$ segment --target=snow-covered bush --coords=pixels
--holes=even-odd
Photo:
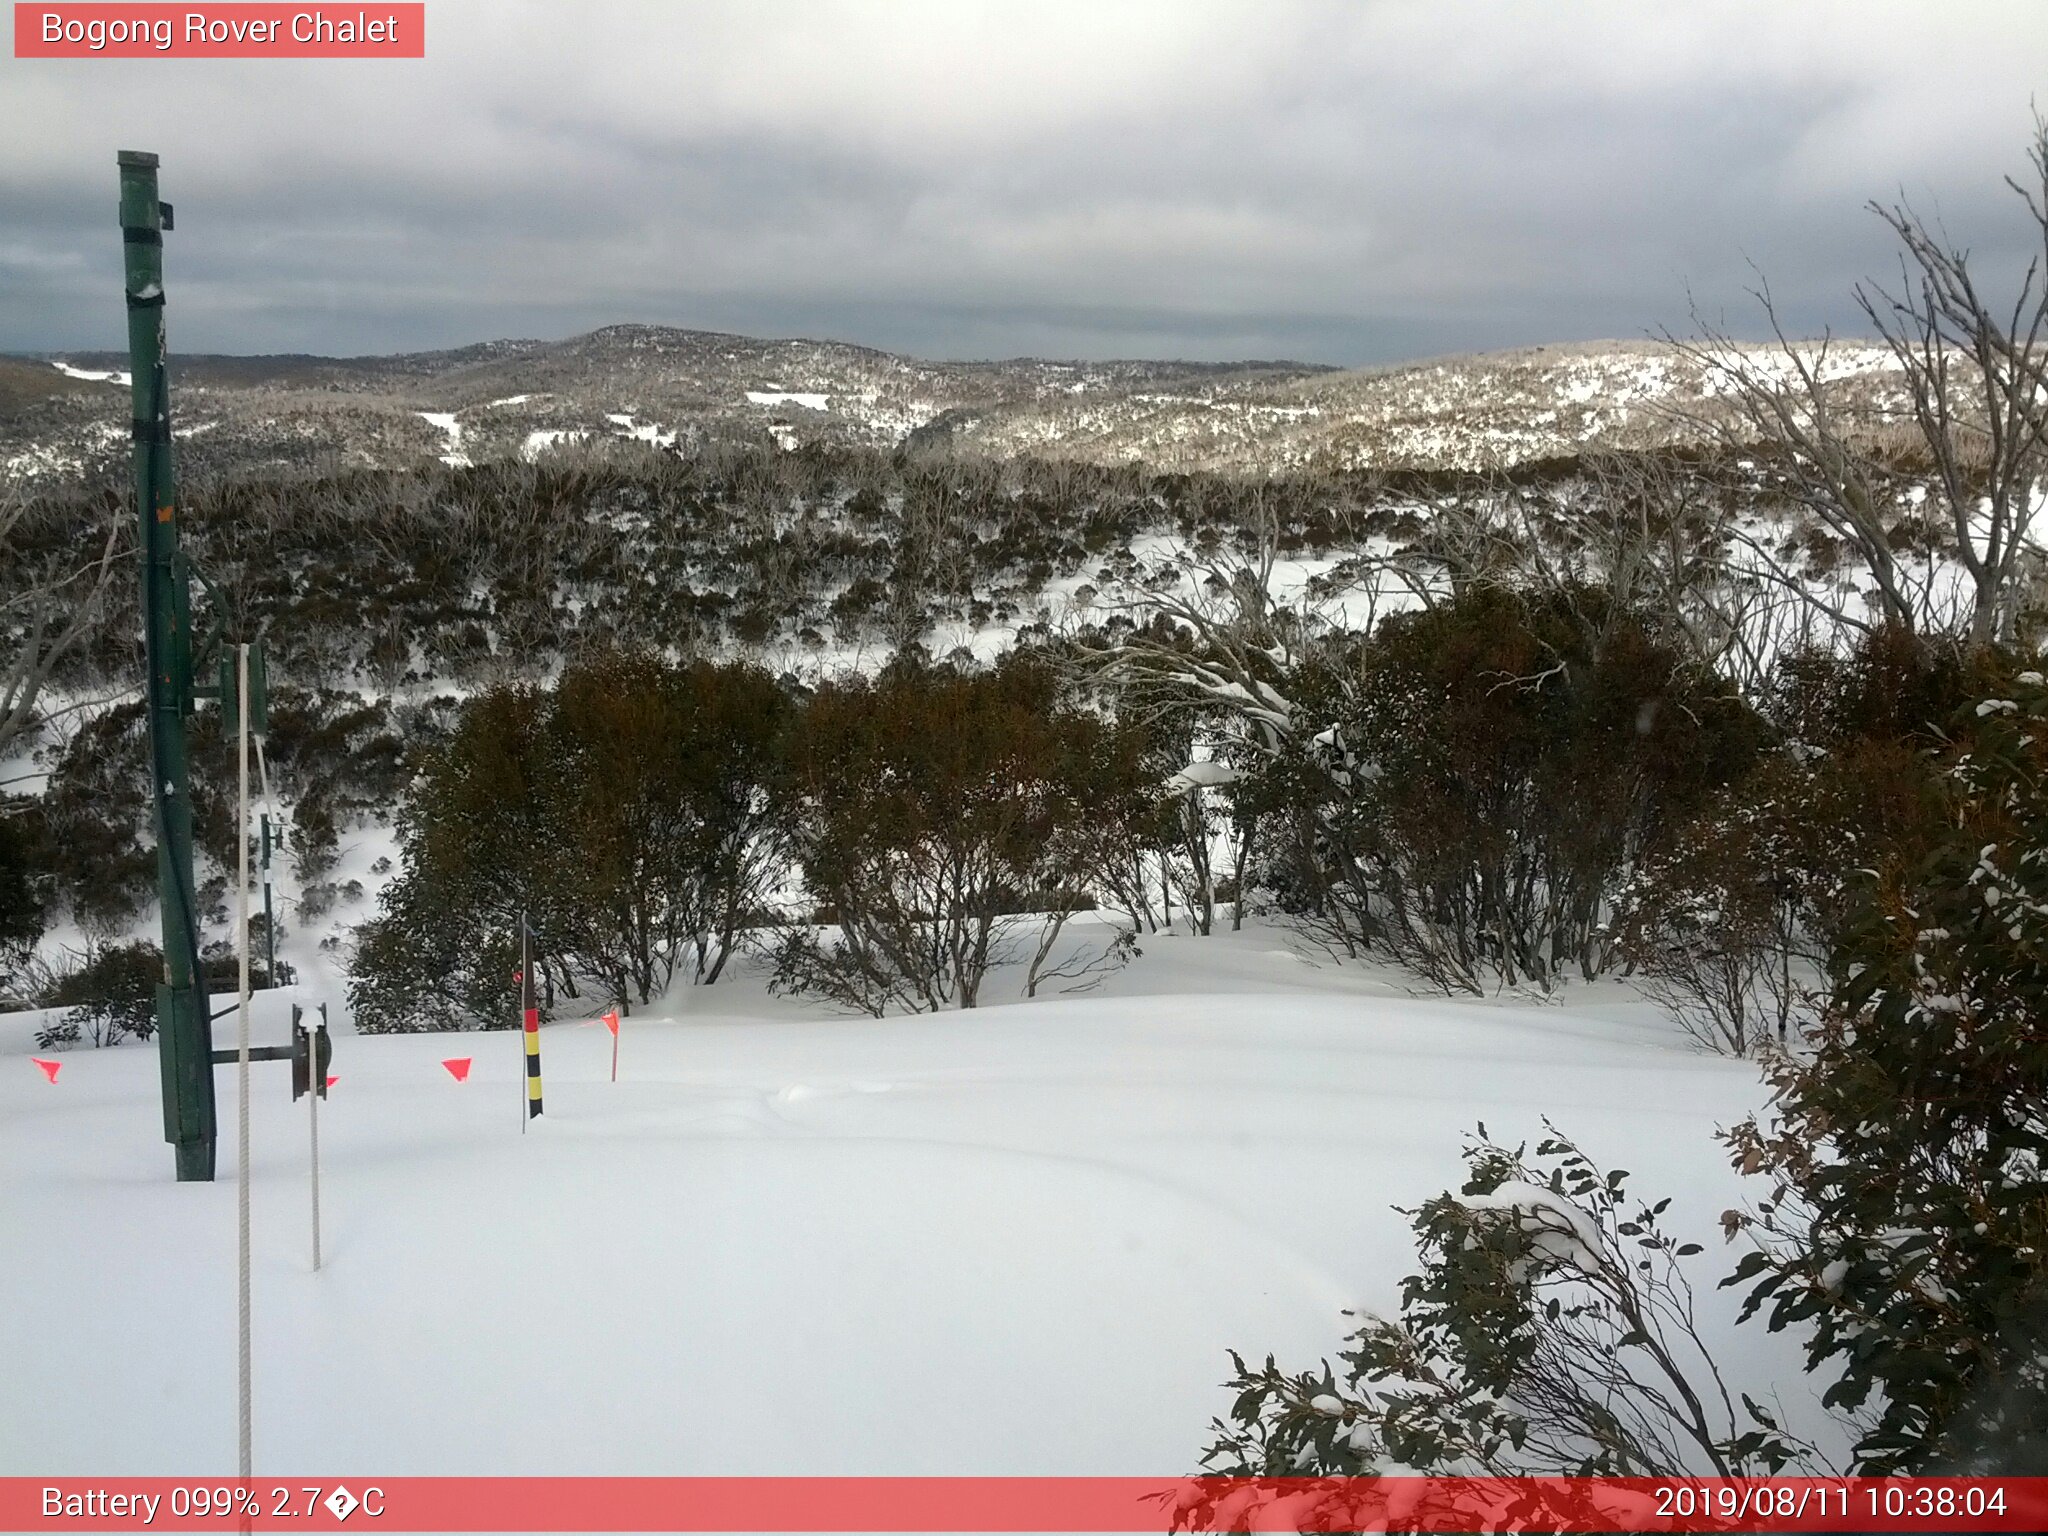
[[[426,882],[402,876],[384,889],[377,918],[357,928],[347,993],[356,1029],[365,1033],[407,1033],[495,1026],[511,1028],[519,1021],[519,991],[514,979],[519,953],[515,927],[489,924],[433,895]]]
[[[322,690],[282,683],[272,689],[265,754],[275,796],[290,812],[290,833],[286,846],[302,893],[327,885],[337,864],[341,837],[353,824],[388,816],[405,788],[406,734],[388,700],[367,701],[349,690]]]
[[[1771,1198],[1728,1218],[1758,1240],[1729,1283],[1751,1283],[1746,1312],[1768,1307],[1771,1327],[1808,1326],[1811,1362],[1840,1370],[1827,1401],[1864,1419],[1857,1461],[1868,1472],[2048,1470],[2048,1032],[2048,682],[2027,671],[2007,693],[1978,701],[1958,724],[1970,739],[1951,759],[1945,787],[1945,834],[1925,858],[1894,852],[1855,885],[1856,904],[1833,962],[1833,995],[1808,1051],[1773,1059],[1774,1112],[1737,1127],[1729,1141],[1740,1167],[1773,1179]]]
[[[1470,1176],[1459,1193],[1445,1193],[1410,1213],[1422,1267],[1404,1281],[1399,1318],[1365,1316],[1336,1365],[1289,1373],[1269,1358],[1255,1369],[1234,1351],[1236,1401],[1202,1460],[1207,1473],[1236,1478],[1337,1477],[1411,1472],[1466,1477],[1741,1475],[1811,1467],[1816,1456],[1771,1410],[1723,1378],[1698,1329],[1687,1265],[1701,1246],[1677,1241],[1661,1224],[1669,1201],[1631,1201],[1623,1170],[1602,1171],[1553,1127],[1531,1160],[1486,1138],[1484,1126],[1465,1154]],[[1186,1522],[1199,1528],[1209,1512],[1197,1508]]]

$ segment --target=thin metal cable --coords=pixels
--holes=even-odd
[[[238,645],[239,755],[237,832],[238,854],[237,916],[239,940],[238,983],[238,1315],[239,1473],[244,1480],[252,1477],[250,1137],[250,1019],[248,806],[249,802],[249,692],[248,645]]]
[[[312,1268],[317,1272],[322,1266],[320,1208],[318,1121],[318,1103],[324,1092],[324,1073],[318,1058],[317,1037],[308,1045],[313,1054],[310,1064],[309,1137],[310,1147]],[[268,774],[263,735],[255,735],[254,742],[263,806],[274,828],[279,824],[271,783]],[[270,985],[276,986],[275,975],[269,977]]]
[[[275,827],[279,821],[268,774],[263,735],[252,737],[257,761],[262,801],[265,812],[270,816]]]
[[[264,734],[258,734],[253,737],[260,782],[263,811],[271,829],[262,875],[266,898],[270,897],[274,887],[272,872],[275,851],[281,837],[282,823],[275,804],[268,774]],[[267,926],[266,938],[270,948],[271,961],[266,972],[266,986],[273,989],[278,985],[275,962],[276,935]],[[266,925],[276,924],[275,907],[266,906]]]

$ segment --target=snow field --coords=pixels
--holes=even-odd
[[[1538,1135],[1544,1113],[1651,1197],[1673,1194],[1673,1231],[1708,1244],[1701,1308],[1724,1339],[1735,1301],[1711,1285],[1732,1263],[1714,1219],[1742,1193],[1710,1133],[1763,1099],[1752,1067],[1695,1054],[1623,987],[1586,987],[1565,1007],[1416,999],[1366,968],[1313,967],[1258,928],[1237,935],[1145,937],[1143,957],[1097,993],[886,1021],[829,1016],[764,994],[753,973],[626,1019],[615,1087],[607,1032],[569,1019],[543,1031],[547,1115],[521,1131],[522,1052],[516,1032],[339,1038],[321,1126],[325,1270],[308,1268],[306,1103],[291,1104],[282,1064],[252,1066],[257,1470],[445,1474],[1178,1474],[1193,1470],[1209,1418],[1225,1409],[1226,1347],[1304,1368],[1339,1345],[1347,1306],[1393,1309],[1413,1256],[1403,1206],[1460,1182],[1459,1145],[1478,1119],[1508,1142]],[[175,1185],[161,1132],[154,1050],[69,1051],[55,1087],[21,1055],[0,1055],[0,1359],[0,1475],[216,1475],[232,1470],[234,1446],[234,1073],[221,1072],[220,1183]],[[1723,1352],[1738,1381],[1777,1380],[1804,1407],[1795,1346],[1750,1327]],[[282,1039],[289,999],[262,998],[255,1039]],[[461,1085],[439,1061],[475,1057]]]

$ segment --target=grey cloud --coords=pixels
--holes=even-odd
[[[2021,227],[1998,179],[2020,167],[2038,58],[2048,57],[2048,7],[1879,5],[1188,4],[463,5],[431,0],[428,58],[418,63],[0,62],[0,350],[118,346],[119,245],[111,219],[115,147],[156,147],[182,219],[168,257],[177,344],[194,350],[397,351],[509,335],[561,335],[620,319],[839,338],[935,356],[1289,356],[1342,364],[1686,326],[1686,291],[1741,328],[1755,261],[1800,329],[1856,328],[1851,285],[1890,263],[1883,230],[1861,205],[1904,188],[1996,267],[2016,260]]]

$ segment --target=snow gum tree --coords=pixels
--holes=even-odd
[[[1077,889],[1090,864],[1088,825],[1096,800],[1121,801],[1115,779],[1133,767],[1132,755],[1111,749],[1105,722],[1059,703],[1051,674],[1025,660],[984,675],[931,666],[913,650],[876,677],[827,684],[808,702],[794,745],[784,786],[784,825],[827,934],[806,926],[791,931],[777,955],[777,985],[881,1016],[891,1008],[924,1011],[975,1007],[991,967],[1013,957],[1013,942],[1032,933],[1035,983],[1067,914],[1090,901]]]
[[[514,953],[522,915],[535,932],[536,959],[552,991],[593,982],[621,1003],[647,1002],[682,970],[696,983],[715,983],[781,871],[769,798],[793,706],[772,678],[746,665],[676,664],[635,652],[608,652],[572,664],[552,690],[523,684],[492,689],[469,701],[447,743],[425,756],[401,821],[406,870],[386,893],[383,913],[361,935],[354,996],[381,1028],[453,1023],[466,1016],[509,1018],[509,965],[478,966],[473,957]]]
[[[542,932],[554,927],[540,791],[544,693],[533,685],[505,685],[471,698],[444,744],[423,754],[399,820],[404,870],[382,893],[378,917],[359,929],[349,997],[360,1029],[398,1031],[465,1027],[476,1021],[512,1026],[518,1015],[513,976],[521,913]],[[543,945],[539,963],[551,982],[573,988],[574,976],[560,950]]]
[[[1908,807],[1885,837],[1854,846],[1870,867],[1844,872],[1825,1012],[1810,1039],[1765,1054],[1774,1107],[1726,1136],[1738,1169],[1769,1181],[1769,1195],[1721,1217],[1725,1235],[1753,1241],[1722,1285],[1746,1289],[1742,1318],[1801,1332],[1826,1405],[1847,1416],[1856,1435],[1844,1469],[1866,1475],[2028,1473],[2048,1468],[2048,969],[2048,679],[2032,670],[1965,708],[1951,726],[1941,771],[1900,798],[1939,797],[1931,819]],[[1464,1187],[1410,1212],[1422,1265],[1404,1284],[1399,1318],[1366,1317],[1336,1365],[1302,1373],[1232,1355],[1237,1400],[1204,1459],[1209,1470],[1241,1478],[1298,1480],[1400,1470],[1487,1477],[1694,1471],[1730,1475],[1825,1470],[1778,1410],[1724,1377],[1698,1334],[1685,1263],[1701,1253],[1661,1227],[1668,1202],[1626,1201],[1626,1173],[1600,1170],[1555,1132],[1530,1160],[1485,1141],[1483,1127]],[[1898,655],[1880,649],[1796,685],[1813,733],[1835,752],[1859,739],[1884,743],[1954,676],[1897,670]],[[1289,1504],[1324,1528],[1343,1528],[1342,1486]],[[1852,774],[1836,824],[1884,821],[1881,797],[1858,799]],[[1180,1512],[1184,1524],[1233,1529],[1242,1511],[1198,1503]]]
[[[1777,486],[1860,565],[1868,585],[1851,601],[1829,592],[1789,562],[1751,543],[1768,574],[1798,599],[1821,608],[1832,627],[1867,631],[1889,625],[1963,648],[2012,643],[2038,607],[2044,555],[2037,525],[2048,500],[2048,124],[2037,118],[2028,151],[2028,174],[2006,181],[2026,212],[2028,263],[2010,278],[1987,277],[1943,227],[1902,202],[1869,205],[1899,242],[1898,280],[1858,286],[1856,300],[1895,364],[1905,409],[1894,413],[1845,378],[1830,346],[1788,339],[1766,285],[1756,290],[1775,344],[1754,349],[1703,323],[1696,341],[1667,337],[1680,353],[1705,366],[1726,411],[1690,413],[1694,426],[1735,450],[1759,447]],[[1968,596],[1954,600],[1942,567],[1959,568]],[[1905,416],[1913,429],[1902,445],[1891,415]]]
[[[716,983],[777,864],[769,835],[769,787],[792,710],[775,682],[757,669],[700,664],[677,668],[645,655],[620,652],[568,669],[555,690],[546,722],[546,777],[541,790],[551,854],[571,888],[552,904],[560,940],[617,998],[645,1002],[667,986],[680,966],[698,983]]]
[[[1758,741],[1755,718],[1731,691],[1594,588],[1531,594],[1481,585],[1427,609],[1388,617],[1371,636],[1326,651],[1292,680],[1296,719],[1323,725],[1313,737],[1298,724],[1291,751],[1257,772],[1277,778],[1266,798],[1313,814],[1280,814],[1267,841],[1302,925],[1341,952],[1387,952],[1446,990],[1481,990],[1487,977],[1548,986],[1566,966],[1592,976],[1608,964],[1614,899],[1635,862],[1709,793],[1746,769]]]
[[[124,522],[102,502],[78,509],[93,520],[80,528],[59,509],[36,509],[22,493],[0,493],[0,610],[0,758],[9,755],[40,732],[39,701],[65,661],[92,637],[101,619],[102,601],[117,574]]]

